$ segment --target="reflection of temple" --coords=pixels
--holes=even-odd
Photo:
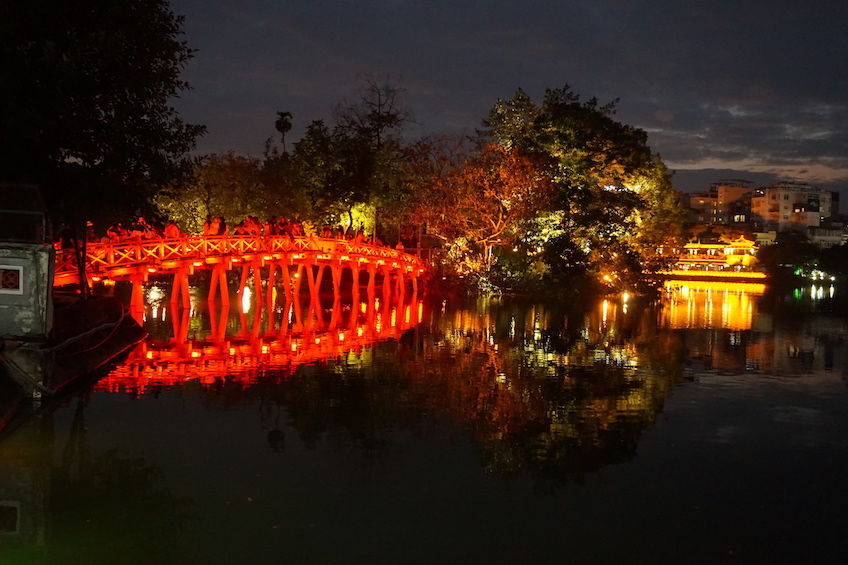
[[[756,312],[753,298],[762,294],[765,288],[763,284],[678,281],[672,280],[665,283],[667,301],[663,313],[663,325],[670,328],[682,329],[689,328],[724,328],[738,331],[750,329]]]
[[[771,313],[761,311],[759,303],[765,290],[763,285],[751,284],[711,283],[684,281],[668,281],[666,285],[666,297],[661,317],[661,325],[668,328],[691,330],[685,333],[689,359],[695,373],[726,373],[737,374],[752,372],[780,375],[799,375],[828,370],[840,366],[836,345],[845,331],[841,317],[830,320],[820,316],[807,321],[800,318],[777,323]],[[824,293],[819,292],[815,295],[822,300]]]

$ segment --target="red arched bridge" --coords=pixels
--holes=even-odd
[[[85,254],[85,275],[89,282],[105,279],[133,281],[132,305],[139,306],[143,303],[142,285],[153,273],[174,274],[171,302],[178,303],[181,294],[183,306],[189,307],[188,278],[198,269],[212,269],[209,300],[216,301],[219,291],[221,303],[229,303],[226,272],[241,266],[241,279],[239,293],[243,292],[252,270],[256,292],[261,291],[262,271],[267,271],[267,289],[274,288],[278,267],[287,301],[300,294],[302,280],[306,278],[311,296],[317,296],[325,270],[331,273],[335,297],[340,295],[344,268],[352,273],[352,291],[358,294],[360,277],[367,272],[367,291],[372,295],[379,276],[385,294],[395,290],[402,295],[407,284],[411,284],[413,293],[417,293],[418,278],[424,273],[424,262],[418,257],[401,250],[354,240],[298,236],[225,235],[221,236],[186,236],[179,238],[140,239],[109,243],[88,243]],[[61,286],[80,282],[80,271],[74,250],[58,249],[54,285]]]

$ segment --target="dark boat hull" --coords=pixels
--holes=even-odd
[[[0,375],[16,383],[30,396],[54,395],[61,390],[93,374],[100,372],[143,340],[147,334],[118,300],[106,295],[82,300],[77,299],[64,303],[58,300],[55,306],[53,331],[49,339],[43,342],[29,342],[6,340],[0,353]]]

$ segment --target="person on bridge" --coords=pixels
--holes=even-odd
[[[271,216],[266,220],[264,228],[264,235],[269,236],[274,236],[278,235],[278,224],[276,216]]]
[[[206,218],[203,224],[202,233],[203,236],[209,235],[213,235],[212,230],[212,226],[213,220],[211,214],[206,216]]]
[[[166,226],[164,230],[164,237],[174,239],[183,236],[180,230],[177,226],[174,220],[170,220]]]
[[[116,222],[110,226],[107,230],[107,234],[109,243],[114,244],[118,244],[122,242],[128,236],[128,232],[123,226],[121,222]]]

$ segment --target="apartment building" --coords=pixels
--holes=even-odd
[[[753,191],[750,202],[751,219],[757,231],[805,231],[810,227],[819,227],[824,219],[838,214],[838,193],[824,190],[805,183],[783,182]]]
[[[690,221],[694,224],[708,224],[745,227],[750,219],[750,203],[753,190],[753,182],[736,179],[722,180],[711,184],[709,191],[690,194],[688,203],[691,210]]]

